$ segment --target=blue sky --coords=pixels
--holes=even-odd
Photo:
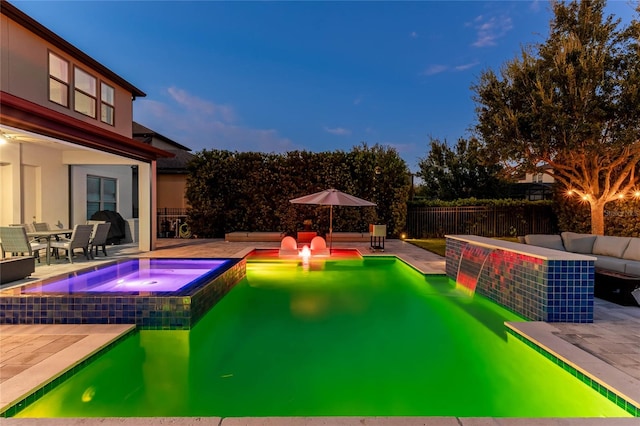
[[[475,118],[471,87],[482,71],[490,68],[495,70],[518,54],[522,45],[546,40],[551,12],[547,1],[296,2],[132,1],[13,1],[14,5],[148,94],[134,102],[134,120],[196,151],[204,149],[274,152],[304,149],[316,152],[339,149],[347,151],[364,141],[371,145],[377,143],[395,147],[411,169],[416,170],[419,159],[426,156],[430,136],[453,143],[460,137],[469,137]],[[638,1],[609,1],[608,11],[628,22]]]

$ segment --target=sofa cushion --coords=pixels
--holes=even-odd
[[[624,259],[640,261],[640,238],[631,238],[631,239],[622,257]]]
[[[597,255],[611,256],[612,257],[621,258],[627,247],[631,239],[630,237],[601,236],[598,235],[593,246],[592,254]]]
[[[628,261],[614,257],[605,256],[599,255],[594,264],[595,268],[604,269],[621,273],[625,273],[626,269],[626,265]]]
[[[593,246],[597,236],[592,234],[584,234],[569,232],[562,232],[561,235],[563,242],[564,246],[567,251],[575,253],[588,254],[592,253]]]
[[[640,277],[640,261],[630,261],[632,262],[627,261],[625,268],[625,273],[631,275],[637,276]]]
[[[534,245],[536,246],[565,251],[560,235],[550,234],[530,234],[525,236],[525,240],[526,244]]]

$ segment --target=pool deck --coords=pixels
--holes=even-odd
[[[640,307],[623,307],[596,298],[594,324],[579,324],[534,322],[513,324],[519,331],[589,377],[605,382],[640,407]],[[28,394],[42,383],[59,376],[132,329],[130,325],[0,325],[0,408],[3,410]],[[512,426],[529,425],[638,425],[638,418],[544,419],[426,417],[425,417],[300,417],[296,418],[183,418],[27,419],[0,418],[0,425],[170,425],[220,425],[224,426],[283,425],[319,426],[324,425],[391,425],[395,426],[416,425]],[[73,264],[58,260],[51,265],[38,265],[34,274],[28,279],[3,285],[0,289],[35,281],[123,257],[219,257],[224,258],[243,257],[254,248],[277,248],[277,243],[261,242],[226,242],[222,240],[197,240],[161,239],[153,252],[139,252],[134,244],[108,247],[109,257],[88,261],[81,258]],[[425,274],[444,274],[445,263],[443,258],[400,240],[386,240],[385,252],[370,252],[368,243],[335,243],[334,248],[356,248],[365,256],[395,255]]]

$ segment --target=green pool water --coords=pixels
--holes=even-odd
[[[19,413],[17,417],[232,416],[428,416],[551,417],[630,416],[625,411],[505,331],[504,321],[521,321],[518,316],[481,297],[472,297],[458,290],[446,277],[426,277],[393,258],[366,260],[342,260],[313,264],[308,270],[295,263],[271,261],[247,262],[247,276],[190,331],[139,331],[121,343]]]

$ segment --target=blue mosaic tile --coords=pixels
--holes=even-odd
[[[593,290],[594,268],[593,261],[582,261],[570,259],[560,260],[547,260],[498,248],[491,248],[475,246],[470,242],[446,238],[446,273],[449,278],[509,309],[531,320],[552,322],[567,321],[582,323],[593,321]]]

